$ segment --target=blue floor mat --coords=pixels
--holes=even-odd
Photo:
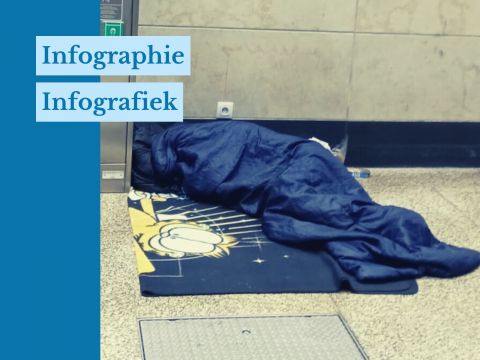
[[[232,210],[209,204],[199,203],[174,194],[155,194],[131,190],[128,203],[134,236],[134,244],[141,291],[144,296],[193,295],[245,293],[325,293],[343,291],[358,293],[393,294],[415,294],[418,289],[415,279],[383,283],[361,283],[341,269],[331,256],[319,248],[304,248],[292,247],[270,241],[263,234],[260,220]]]

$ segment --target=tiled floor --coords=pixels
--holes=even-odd
[[[214,296],[144,298],[140,296],[133,254],[125,194],[102,195],[102,234],[101,238],[102,274],[101,306],[102,360],[136,360],[141,358],[136,325],[137,317],[153,316],[160,317],[222,315],[341,313],[346,319],[371,359],[477,359],[480,353],[480,270],[460,278],[447,280],[423,279],[419,281],[419,293],[413,296],[355,295],[346,293],[334,294],[234,295]],[[372,169],[372,177],[362,182],[374,199],[382,204],[393,204],[410,208],[420,212],[427,220],[435,234],[445,242],[480,250],[480,169]]]

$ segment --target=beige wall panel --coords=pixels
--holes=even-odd
[[[159,82],[166,81],[176,81],[184,83],[184,117],[188,118],[195,117],[207,117],[211,118],[215,117],[216,103],[224,97],[224,93],[226,80],[227,62],[227,56],[218,45],[217,37],[215,32],[208,34],[211,36],[201,36],[205,30],[199,30],[191,31],[184,29],[177,29],[157,27],[139,27],[139,35],[165,36],[174,35],[192,35],[191,44],[191,76],[172,77],[146,76],[141,76],[137,77],[137,81],[155,81]]]
[[[233,118],[279,119],[345,119],[347,106],[347,94],[353,34],[236,30],[178,29],[158,27],[140,27],[140,35],[192,35],[192,76],[175,78],[139,77],[137,81],[153,81],[176,80],[184,82],[185,118],[215,118],[217,101],[231,101],[235,103]]]
[[[351,92],[350,119],[385,120],[422,120],[445,121],[480,121],[480,38],[463,37],[390,36],[382,35],[357,35],[354,58],[353,77]]]
[[[467,35],[480,35],[480,0],[359,0],[358,19],[357,31],[397,33],[415,33],[438,34]]]
[[[327,30],[354,31],[355,0],[298,0],[294,1],[270,0],[186,0],[182,1],[174,0],[140,0],[139,25],[147,25],[209,27],[257,28],[268,29]]]
[[[280,33],[260,32],[253,34],[247,31],[226,38],[225,50],[230,54],[226,93],[226,99],[234,99],[237,115],[241,117],[250,118],[256,117],[278,119],[344,119],[346,115],[348,79],[349,79],[352,42],[352,35],[342,34],[284,32]]]

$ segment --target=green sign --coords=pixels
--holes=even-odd
[[[122,36],[123,34],[123,23],[121,22],[105,22],[104,25],[104,35],[107,36]]]

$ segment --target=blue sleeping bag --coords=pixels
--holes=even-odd
[[[162,188],[181,189],[191,198],[198,201],[220,204],[262,219],[264,233],[273,241],[291,245],[314,245],[323,247],[338,263],[343,269],[360,281],[375,282],[399,280],[424,276],[451,277],[467,273],[475,269],[480,263],[480,252],[448,245],[436,239],[421,216],[413,211],[393,206],[382,206],[374,202],[343,165],[318,143],[289,135],[280,134],[249,122],[227,121],[215,121],[192,124],[180,124],[171,127],[152,138],[151,159],[156,184]]]

